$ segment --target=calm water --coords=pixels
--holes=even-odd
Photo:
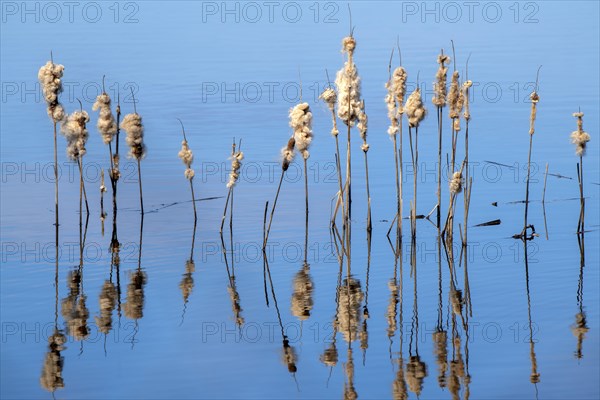
[[[351,2],[357,47],[356,56],[369,116],[369,160],[373,222],[373,237],[367,242],[364,170],[357,133],[353,133],[353,187],[351,261],[354,307],[348,318],[347,259],[341,268],[329,227],[331,201],[337,189],[329,111],[316,97],[343,62],[339,44],[350,28],[345,3],[205,3],[144,1],[116,3],[77,3],[71,11],[63,4],[2,2],[2,137],[1,397],[6,398],[50,398],[53,386],[57,398],[337,398],[354,393],[363,398],[391,398],[405,383],[409,398],[483,398],[598,398],[600,394],[599,241],[598,2],[482,2],[475,5],[410,2]],[[426,220],[418,220],[416,245],[405,239],[398,259],[386,235],[395,207],[392,148],[386,133],[388,122],[383,101],[389,56],[398,34],[412,89],[418,74],[430,113],[419,131],[418,214],[428,214],[436,202],[437,124],[430,93],[440,47],[450,52],[450,38],[456,43],[457,68],[462,72],[470,53],[469,76],[475,83],[471,103],[470,158],[473,181],[467,265],[454,248],[454,262],[437,248],[437,229]],[[106,221],[100,222],[99,170],[108,166],[107,152],[95,128],[97,114],[90,111],[104,73],[111,96],[119,90],[124,114],[133,111],[129,90],[133,88],[145,124],[148,155],[142,164],[146,213],[141,230],[136,165],[123,162],[115,233],[109,189],[105,201]],[[71,112],[80,98],[92,117],[85,172],[90,211],[87,229],[79,230],[78,171],[65,157],[63,137],[59,137],[60,191],[59,261],[56,270],[51,128],[37,85],[37,70],[47,60],[52,49],[55,61],[65,65],[65,91],[60,99]],[[302,77],[303,98],[313,107],[315,136],[309,161],[310,215],[305,268],[304,191],[301,163],[295,162],[285,179],[269,241],[267,269],[260,254],[265,201],[272,201],[279,177],[278,152],[290,134],[287,112],[298,100],[298,70]],[[530,218],[540,236],[529,242],[526,263],[523,242],[510,238],[522,228],[530,104],[526,101],[540,63],[540,101],[533,149]],[[576,231],[579,210],[575,152],[567,136],[577,127],[571,114],[579,108],[585,112],[584,127],[592,137],[585,160],[586,228],[583,263]],[[233,234],[225,233],[225,259],[219,234],[232,137],[243,139],[244,164],[234,197]],[[183,119],[195,160],[198,221],[195,232],[189,190],[178,155],[181,137],[177,118]],[[405,203],[412,197],[412,170],[405,168]],[[110,287],[118,292],[112,313],[101,313],[101,295],[110,311]],[[48,348],[55,328],[67,339],[61,347]],[[546,162],[549,166],[544,214],[541,202]],[[118,261],[110,251],[113,234],[121,244]],[[444,115],[445,153],[449,148],[449,119]],[[48,373],[62,358],[59,381]],[[583,313],[587,329],[572,330]],[[474,225],[498,219],[501,225],[479,227]],[[462,196],[455,219],[462,224]],[[448,196],[444,185],[443,209],[447,210]],[[445,355],[438,339],[445,332]],[[458,157],[463,157],[461,133]]]

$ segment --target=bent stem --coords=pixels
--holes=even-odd
[[[231,198],[232,187],[230,187],[228,191],[224,208],[220,229],[220,233],[222,233],[226,217],[227,210],[228,208],[229,202],[230,196]]]
[[[83,192],[83,197],[85,201],[86,213],[89,214],[89,209],[86,191],[83,177],[82,160],[80,156],[77,160],[80,174],[80,204],[81,202],[81,195]]]
[[[280,179],[277,190],[272,209],[271,210],[269,222],[264,239],[263,246],[263,252],[266,247],[266,246],[270,232],[271,226],[273,219],[274,214],[283,180],[285,174],[285,170],[282,169],[282,173]]]

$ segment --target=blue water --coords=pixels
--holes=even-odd
[[[350,30],[346,3],[139,2],[77,3],[71,11],[64,3],[2,2],[1,51],[2,266],[1,270],[1,397],[5,398],[51,398],[39,382],[54,324],[67,336],[61,373],[65,387],[54,392],[57,398],[340,398],[349,379],[361,398],[390,398],[400,362],[418,354],[428,368],[419,398],[451,398],[450,388],[440,388],[432,335],[437,325],[441,271],[441,320],[448,337],[448,362],[458,359],[451,342],[454,331],[470,383],[460,378],[460,397],[480,398],[598,398],[600,365],[599,254],[599,53],[598,3],[589,1],[447,3],[351,1],[357,61],[369,120],[369,172],[373,221],[370,254],[367,245],[364,165],[357,132],[353,131],[351,272],[364,293],[359,315],[368,301],[368,349],[356,337],[349,347],[342,332],[334,332],[339,264],[328,226],[337,186],[329,109],[316,97],[344,62],[340,41]],[[409,221],[405,220],[401,270],[386,235],[396,207],[394,170],[384,99],[388,60],[398,36],[411,91],[419,79],[429,113],[419,130],[418,214],[428,214],[436,203],[437,121],[431,99],[437,54],[455,43],[457,67],[463,77],[469,55],[469,78],[473,80],[469,152],[473,185],[469,222],[468,269],[455,253],[455,285],[465,294],[467,275],[472,309],[467,331],[450,306],[450,268],[444,253],[437,259],[437,229],[426,220],[418,220],[416,247],[417,292],[411,272]],[[105,199],[104,233],[100,219],[99,171],[108,167],[107,152],[95,127],[97,113],[90,111],[104,74],[110,96],[119,91],[123,113],[134,111],[129,89],[134,88],[137,110],[143,117],[148,155],[141,163],[145,210],[141,253],[137,165],[123,156],[117,224],[121,253],[120,269],[111,268],[112,209],[110,184]],[[65,140],[59,135],[60,209],[57,317],[55,321],[56,287],[52,127],[37,85],[37,72],[53,51],[54,61],[65,65],[63,103],[69,112],[79,107],[78,97],[90,114],[88,153],[83,159],[90,212],[82,267],[79,254],[79,180],[76,166],[65,158]],[[310,204],[307,259],[314,288],[309,319],[299,320],[291,311],[294,276],[302,269],[304,254],[304,190],[301,160],[297,159],[285,178],[269,240],[269,282],[260,253],[265,202],[272,203],[279,178],[279,151],[289,138],[288,109],[298,102],[301,78],[303,98],[313,109],[315,134],[308,163]],[[530,218],[540,236],[530,242],[526,269],[522,242],[510,237],[522,230],[530,105],[528,98],[540,64],[538,115],[533,143]],[[592,136],[584,162],[586,206],[584,268],[576,233],[579,205],[575,154],[568,135],[577,128],[572,113],[582,108],[585,128]],[[177,118],[183,120],[195,160],[198,217],[194,245],[193,290],[185,302],[180,287],[190,255],[194,225],[189,188],[180,159],[181,131]],[[82,271],[90,334],[81,342],[68,334],[61,304],[69,294],[68,273]],[[231,140],[241,139],[245,156],[240,180],[234,191],[233,247],[226,224],[227,266],[222,252],[219,228],[225,200]],[[121,310],[112,312],[112,328],[106,336],[98,331],[94,318],[100,315],[99,295],[104,281],[119,278]],[[138,267],[145,273],[143,316],[135,320],[126,316],[127,286]],[[397,328],[388,336],[389,281],[395,277],[403,283],[396,314]],[[584,310],[588,329],[582,342],[582,358],[575,357],[577,337],[570,331],[580,310]],[[244,324],[237,326],[228,287],[231,283],[229,272],[234,274]],[[297,356],[294,374],[282,360],[282,327]],[[331,369],[318,360],[335,335],[340,360]],[[412,166],[407,162],[404,172],[405,217],[412,194]],[[450,120],[444,115],[444,154],[450,149]],[[455,247],[462,218],[462,196],[458,198]],[[539,384],[531,384],[533,341]],[[546,163],[549,171],[544,208],[541,203]],[[458,160],[463,160],[463,130],[459,136]],[[448,193],[444,182],[442,208],[448,210]],[[500,218],[498,226],[473,227]],[[127,151],[121,135],[121,154]],[[352,356],[354,374],[347,368]]]

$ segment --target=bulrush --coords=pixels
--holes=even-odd
[[[241,150],[241,139],[236,151],[236,144],[234,138],[232,145],[232,149],[230,158],[231,162],[231,169],[228,181],[226,185],[228,189],[220,230],[221,235],[222,233],[224,224],[228,207],[230,205],[230,228],[232,227],[233,213],[233,191],[236,184],[239,178],[241,167],[241,162],[244,158],[244,154]]]
[[[337,196],[335,211],[331,222],[334,223],[339,206],[343,203],[343,193],[340,157],[339,144],[339,131],[337,125],[336,112],[335,108],[337,100],[337,92],[330,86],[323,91],[319,97],[326,103],[331,113],[332,123],[331,135],[335,138],[336,150],[336,170],[338,179],[339,189]]]
[[[442,119],[443,108],[446,106],[447,96],[447,73],[448,69],[446,64],[450,62],[450,58],[442,52],[437,56],[437,62],[439,65],[436,75],[436,81],[434,84],[434,96],[432,100],[437,109],[438,135],[438,174],[437,181],[438,185],[437,190],[437,226],[439,231],[441,228],[441,178],[442,174],[441,170],[442,158],[442,126],[443,128]]]
[[[104,144],[108,146],[110,167],[109,174],[113,195],[113,207],[116,208],[116,185],[120,177],[119,162],[119,157],[117,152],[113,153],[112,142],[117,134],[117,142],[118,140],[118,125],[112,112],[111,107],[111,99],[104,89],[104,76],[103,79],[103,92],[97,96],[96,100],[91,109],[95,111],[98,110],[99,114],[97,124],[97,129],[101,136]],[[118,152],[118,142],[116,146]]]
[[[587,142],[591,141],[590,140],[590,135],[583,130],[583,119],[584,113],[580,112],[575,112],[577,113],[573,113],[573,117],[577,118],[577,130],[572,132],[570,136],[572,142],[576,147],[576,154],[581,157],[585,155],[586,151]]]
[[[451,180],[449,184],[449,189],[451,194],[455,195],[461,192],[462,192],[463,184],[462,172],[458,171],[454,172]]]
[[[104,92],[98,96],[92,108],[94,111],[98,110],[99,114],[97,124],[97,128],[102,138],[104,144],[108,145],[112,142],[113,138],[117,131],[117,125],[111,109],[111,97],[106,93]]]
[[[289,124],[293,131],[293,135],[295,142],[295,147],[302,156],[304,163],[305,198],[306,221],[308,221],[308,212],[309,208],[308,203],[308,181],[307,160],[310,155],[308,149],[312,141],[313,136],[312,127],[312,114],[308,103],[300,103],[289,110]]]
[[[70,114],[63,124],[61,130],[67,141],[67,156],[72,160],[77,162],[78,164],[80,175],[80,210],[81,208],[81,197],[83,193],[87,213],[89,214],[89,209],[83,176],[83,157],[86,153],[86,144],[89,136],[86,124],[89,122],[89,116],[87,112],[81,109]]]
[[[413,200],[411,216],[412,237],[416,237],[416,220],[417,198],[418,155],[418,128],[420,124],[426,116],[426,110],[422,100],[422,99],[420,90],[417,83],[417,88],[411,93],[406,102],[405,108],[409,124],[409,137],[413,170]],[[414,150],[413,148],[412,129],[415,128]]]
[[[578,180],[580,192],[580,213],[578,225],[578,233],[584,233],[584,218],[585,200],[583,188],[583,157],[586,152],[586,148],[587,144],[590,140],[590,135],[583,130],[583,118],[584,114],[580,111],[573,114],[573,117],[577,118],[577,130],[572,132],[570,136],[572,142],[576,148],[576,153],[579,157],[579,161],[577,170],[578,174]]]
[[[395,166],[397,202],[395,220],[397,224],[397,232],[401,237],[402,227],[402,195],[403,183],[401,179],[403,169],[402,162],[403,121],[402,117],[405,111],[404,106],[406,87],[407,74],[405,69],[401,66],[394,69],[393,73],[391,73],[391,67],[393,54],[393,50],[388,64],[389,78],[385,85],[387,92],[384,100],[388,111],[388,116],[390,123],[387,133],[392,138]],[[400,151],[398,151],[398,135],[400,140]],[[394,222],[393,220],[388,233],[391,231]],[[399,47],[398,51],[400,55]]]
[[[453,173],[455,171],[456,161],[456,156],[457,128],[460,129],[460,113],[462,109],[461,100],[461,92],[459,82],[459,73],[455,69],[452,75],[450,87],[447,98],[447,102],[449,107],[448,117],[452,120],[451,131],[451,163],[450,163]]]
[[[126,142],[130,149],[129,156],[137,161],[138,167],[138,176],[140,200],[141,211],[142,215],[144,212],[141,173],[140,164],[142,159],[146,156],[146,147],[144,143],[144,130],[142,122],[142,118],[137,112],[135,108],[135,98],[134,101],[134,113],[126,114],[120,126],[126,133]]]
[[[351,139],[350,134],[351,128],[358,122],[361,100],[360,101],[361,87],[360,78],[353,58],[356,47],[356,41],[352,34],[342,39],[342,52],[347,54],[347,60],[342,68],[337,72],[335,82],[338,94],[337,101],[338,108],[337,113],[338,117],[347,125],[347,150],[346,173],[346,187],[347,193],[345,205],[346,209],[345,222],[349,221],[350,217],[351,189]]]
[[[537,92],[538,88],[540,66],[537,71],[536,82],[534,90],[530,95],[531,106],[529,126],[529,145],[527,169],[526,188],[524,218],[524,224],[521,236],[522,239],[528,239],[527,234],[527,230],[529,226],[528,221],[529,190],[531,164],[532,144],[533,136],[535,132],[535,122],[537,114],[537,105],[540,99],[540,98]],[[534,237],[532,233],[531,239]]]
[[[193,180],[195,173],[191,167],[193,160],[193,153],[189,146],[182,121],[180,119],[179,121],[182,127],[183,140],[181,149],[178,153],[178,156],[182,161],[186,167],[184,174],[185,178],[190,182],[190,187],[191,191],[193,208],[194,212],[194,220],[197,221],[197,215],[195,201],[194,189],[193,184]]]
[[[38,79],[41,85],[43,93],[47,106],[47,112],[53,123],[54,159],[55,196],[55,224],[57,227],[59,223],[58,200],[58,173],[57,150],[57,124],[65,119],[65,112],[63,107],[58,98],[60,93],[63,91],[62,80],[64,69],[64,65],[56,64],[51,60],[40,68],[38,75]]]

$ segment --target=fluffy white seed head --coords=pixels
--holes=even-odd
[[[187,140],[184,139],[182,142],[182,146],[180,152],[179,150],[178,156],[187,167],[190,167],[193,161],[193,153],[191,149],[189,147]]]
[[[578,129],[570,134],[571,142],[575,145],[576,149],[576,154],[579,156],[584,156],[586,152],[587,142],[591,141],[590,140],[590,135],[583,130],[583,112],[577,112],[572,115],[577,118]]]
[[[464,108],[465,112],[464,110],[463,116],[467,121],[471,119],[469,104],[469,89],[472,87],[473,83],[471,80],[467,80],[463,83],[462,90],[463,88]]]
[[[421,97],[420,89],[416,88],[407,99],[405,107],[410,127],[418,127],[421,121],[425,118],[426,114],[426,110]]]
[[[449,63],[450,59],[447,55],[439,54],[437,60],[439,67],[436,74],[436,81],[434,84],[434,95],[432,101],[435,106],[440,107],[445,107],[446,103],[447,87],[447,72],[448,68],[444,65]]]
[[[393,72],[392,77],[392,85],[395,98],[397,105],[397,113],[400,115],[404,113],[404,101],[406,90],[407,73],[405,69],[401,66],[396,68]]]
[[[360,136],[363,141],[363,151],[368,151],[368,146],[366,141],[368,128],[368,118],[365,109],[364,101],[361,101],[361,103],[359,111],[357,128],[358,128]],[[366,144],[366,150],[364,149]]]
[[[335,83],[338,94],[337,100],[338,116],[346,125],[354,126],[356,120],[357,122],[360,103],[361,84],[356,65],[350,60],[345,63],[343,68],[337,72]]]
[[[55,123],[63,121],[66,115],[62,106],[59,102],[58,99],[59,94],[63,91],[62,79],[64,70],[64,66],[59,64],[55,64],[51,61],[49,61],[41,67],[38,73],[38,79],[41,85],[44,98],[47,104],[47,112],[49,116]]]
[[[288,141],[287,145],[286,146],[282,148],[281,152],[282,162],[282,167],[283,171],[288,171],[286,170],[290,167],[288,166],[293,162],[295,155],[294,149],[295,147],[295,141],[294,137],[291,137]]]
[[[349,37],[344,37],[342,41],[342,52],[344,53],[348,53],[350,59],[351,59],[355,50],[356,46],[356,40],[351,36],[347,36]]]
[[[319,98],[323,99],[328,106],[330,110],[333,110],[335,106],[337,99],[337,95],[334,89],[330,87],[328,87],[320,94]]]
[[[71,114],[68,117],[61,127],[61,130],[67,141],[67,155],[71,160],[76,160],[84,156],[86,152],[86,148],[85,146],[89,135],[87,129],[86,125],[89,120],[89,114],[85,111],[76,111]]]
[[[457,110],[457,106],[459,101],[460,92],[459,85],[459,75],[458,71],[454,71],[452,75],[450,87],[447,98],[448,103],[450,108],[449,113],[449,118],[454,119],[459,118],[460,114],[460,110]]]
[[[458,171],[456,173],[455,171],[450,182],[449,187],[451,193],[454,194],[460,193],[462,191],[463,183],[462,173]]]
[[[136,113],[126,114],[120,126],[126,133],[126,142],[130,148],[129,156],[137,160],[141,160],[146,154],[146,148],[143,139],[143,130],[142,119],[140,115]]]
[[[309,159],[309,154],[308,149],[312,141],[313,134],[312,131],[312,115],[308,103],[301,103],[290,109],[289,116],[290,120],[289,124],[292,128],[295,141],[295,145],[298,152],[302,155],[304,159]]]
[[[195,171],[192,169],[188,167],[184,172],[184,175],[186,179],[191,180],[195,175]]]
[[[110,96],[106,93],[101,93],[97,98],[93,106],[92,110],[99,110],[99,115],[97,123],[97,128],[102,137],[104,144],[109,144],[112,140],[117,131],[117,125],[111,110],[111,101]]]
[[[531,104],[530,121],[530,125],[529,134],[532,135],[535,133],[535,121],[537,113],[537,102],[538,104],[540,98],[536,91],[534,90],[530,95]]]
[[[229,176],[229,180],[227,184],[227,188],[234,187],[237,182],[239,177],[241,166],[241,161],[243,160],[244,156],[243,152],[237,150],[231,157],[231,170]]]

